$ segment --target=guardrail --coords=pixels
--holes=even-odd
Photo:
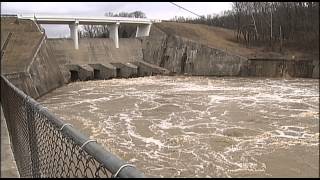
[[[52,114],[44,107],[33,99],[25,94],[11,83],[1,74],[1,99],[0,99],[7,125],[13,153],[16,162],[20,177],[134,177],[132,178],[144,177],[143,173],[136,169],[133,165],[129,164],[107,151],[94,140],[89,139],[70,125],[66,123]]]
[[[4,54],[4,52],[11,37],[13,33],[11,32],[10,31],[6,38],[1,48],[1,60],[2,62],[2,58]]]

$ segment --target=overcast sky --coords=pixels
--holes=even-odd
[[[193,14],[173,5],[168,2],[1,2],[1,14],[41,14],[70,15],[93,16],[103,16],[105,12],[111,12],[115,13],[124,12],[130,12],[139,10],[145,13],[148,18],[155,19],[167,20],[172,18],[175,16],[196,17]],[[200,15],[215,14],[219,14],[226,10],[228,10],[232,8],[231,2],[174,2],[177,4]],[[69,34],[69,30],[67,26],[61,26],[53,28],[51,24],[44,26],[49,37],[53,37],[66,36],[66,34]]]

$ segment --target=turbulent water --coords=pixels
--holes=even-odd
[[[315,79],[220,78],[216,77],[189,77],[177,76],[171,77],[155,76],[141,78],[78,82],[72,83],[58,89],[44,96],[38,100],[51,111],[86,134],[92,139],[95,139],[108,150],[125,160],[135,165],[148,176],[175,177],[319,177],[319,80]]]

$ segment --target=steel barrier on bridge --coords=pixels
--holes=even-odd
[[[93,140],[90,140],[70,125],[57,118],[44,107],[33,99],[25,94],[11,83],[1,74],[1,99],[0,99],[7,125],[11,143],[12,149],[19,173],[21,177],[138,177],[144,177],[144,174],[131,165],[120,159],[111,153],[107,151]]]

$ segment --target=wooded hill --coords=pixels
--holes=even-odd
[[[210,26],[214,26],[226,28],[234,30],[234,41],[241,43],[248,47],[264,47],[269,50],[281,53],[285,51],[301,51],[309,54],[310,56],[319,58],[319,2],[234,2],[231,10],[223,12],[223,15],[209,15],[191,19],[180,17],[175,17],[170,21],[198,24],[204,24]]]

